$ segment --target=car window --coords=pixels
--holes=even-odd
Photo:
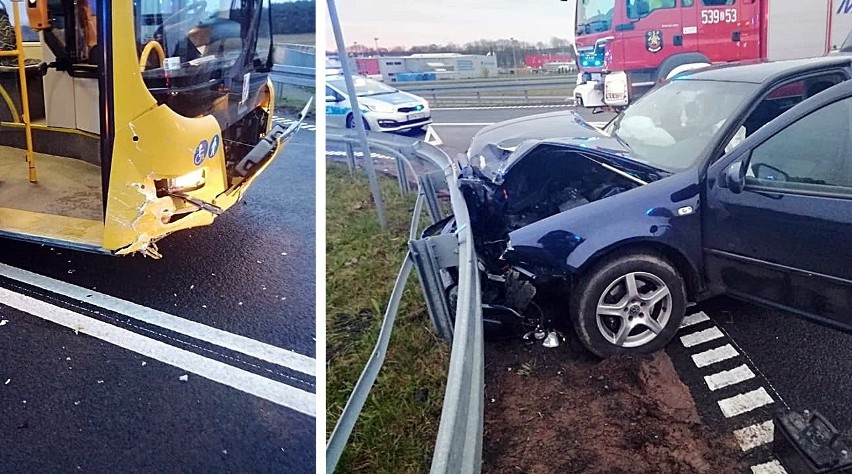
[[[730,140],[725,149],[725,153],[729,153],[738,146],[741,142],[761,128],[788,110],[794,107],[804,100],[817,94],[828,88],[845,81],[846,77],[840,73],[830,73],[785,83],[770,91],[750,114],[738,130],[737,134]]]
[[[629,18],[637,19],[659,9],[666,9],[675,8],[676,0],[628,0],[626,3],[627,14]]]
[[[780,190],[841,194],[852,196],[852,111],[852,98],[848,98],[824,107],[796,121],[753,150],[749,163],[746,179],[746,185],[769,187]]]
[[[719,6],[734,5],[736,0],[702,0],[703,7],[704,6]]]

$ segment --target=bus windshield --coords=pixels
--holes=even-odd
[[[204,108],[210,105],[209,98],[201,96],[205,90],[221,88],[226,90],[232,81],[242,82],[244,74],[254,71],[266,62],[271,41],[264,42],[268,51],[258,51],[258,36],[269,33],[268,22],[261,21],[269,13],[263,6],[264,0],[135,0],[134,7],[136,40],[145,83],[159,101],[164,101],[178,113],[192,117],[206,114]],[[159,49],[165,58],[160,58]]]
[[[612,26],[615,0],[579,0],[577,4],[577,15],[576,19],[577,25],[576,34],[577,36],[609,31]]]

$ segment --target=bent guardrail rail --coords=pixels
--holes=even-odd
[[[409,251],[404,259],[388,304],[374,351],[358,380],[327,444],[326,457],[327,473],[333,473],[384,361],[400,299],[412,268],[417,271],[430,317],[437,333],[452,343],[446,390],[431,469],[432,474],[459,473],[479,473],[481,466],[484,399],[484,364],[483,333],[479,275],[467,207],[458,185],[459,166],[440,149],[413,138],[370,132],[368,136],[371,151],[396,159],[401,192],[407,192],[407,169],[418,181],[418,195],[410,227]],[[422,237],[416,235],[425,202],[433,224],[441,220],[441,212],[435,193],[435,172],[416,173],[415,163],[431,165],[442,173],[456,224],[454,233]],[[327,143],[345,146],[349,151],[358,138],[350,131],[328,129]],[[442,282],[447,268],[458,268],[457,296],[454,307]],[[354,163],[354,153],[347,153],[349,160]]]

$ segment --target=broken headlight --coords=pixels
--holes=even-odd
[[[177,192],[187,192],[196,190],[201,188],[206,184],[205,169],[201,168],[178,177],[162,179],[156,181],[156,186],[159,194],[169,194]]]

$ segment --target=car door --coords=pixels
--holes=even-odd
[[[678,7],[676,0],[637,0],[625,2],[626,15],[630,22],[619,26],[619,34],[624,46],[623,54],[625,69],[630,70],[644,69],[651,67],[656,68],[667,57],[684,51],[682,39],[682,8]]]
[[[743,23],[739,4],[746,0],[695,0],[699,7],[696,11],[697,16],[699,51],[705,55],[713,62],[720,62],[737,61],[741,58],[742,31],[739,26]]]
[[[340,93],[330,86],[326,86],[326,119],[329,126],[340,128],[346,127],[346,119],[351,110],[348,100]]]
[[[852,222],[852,82],[846,82],[815,98],[806,101],[761,129],[728,156],[708,168],[705,212],[702,216],[702,237],[710,285],[741,298],[778,307],[852,330]]]

